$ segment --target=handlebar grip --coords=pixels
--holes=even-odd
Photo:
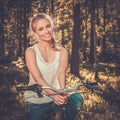
[[[95,86],[99,83],[95,82],[87,82],[84,84],[91,86]]]
[[[94,90],[91,86],[88,85],[85,85],[87,89],[89,89],[93,94]]]
[[[33,91],[37,93],[39,97],[43,97],[42,93],[41,95],[42,90],[42,86],[37,84],[32,84],[34,85],[26,86],[22,86],[16,87],[17,92],[18,91],[22,91],[29,90]]]
[[[93,86],[95,86],[99,83],[95,82],[86,82],[85,85],[87,89],[89,89],[93,94],[94,91]]]
[[[15,88],[17,89],[15,90],[19,91],[28,90],[29,89],[28,86],[20,86]]]

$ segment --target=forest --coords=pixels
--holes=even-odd
[[[72,87],[76,85],[80,82],[85,81],[97,82],[97,86],[95,86],[95,92],[93,93],[85,87],[79,89],[84,99],[84,102],[82,110],[80,110],[77,120],[119,120],[120,116],[120,1],[118,0],[53,0],[0,0],[0,120],[25,120],[25,105],[24,92],[16,92],[16,86],[22,86],[27,85],[28,81],[28,70],[26,66],[25,59],[25,51],[27,47],[31,46],[36,43],[35,39],[30,37],[28,33],[29,29],[29,22],[32,16],[36,14],[41,12],[49,14],[53,18],[55,26],[56,38],[57,42],[61,43],[68,51],[69,57],[69,62],[66,74],[66,83],[67,87]],[[53,119],[58,120],[57,117]]]

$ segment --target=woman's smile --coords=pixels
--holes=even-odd
[[[36,31],[35,32],[41,41],[48,41],[52,40],[53,32],[53,31],[50,21],[46,19],[41,19],[43,20],[39,20],[35,25],[36,25]]]

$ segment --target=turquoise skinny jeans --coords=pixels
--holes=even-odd
[[[59,117],[60,120],[75,120],[76,116],[77,115],[79,111],[82,106],[83,102],[83,99],[81,95],[77,93],[76,93],[72,95],[68,98],[68,100],[67,104],[63,105],[57,105],[53,102],[48,103],[44,104],[38,104],[28,103],[26,106],[26,112],[27,120],[48,120],[50,119],[46,118],[47,114],[51,111],[56,112],[54,113],[59,113],[60,116]]]

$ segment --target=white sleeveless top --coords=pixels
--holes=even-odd
[[[36,57],[36,61],[41,74],[44,79],[49,85],[54,87],[58,89],[60,89],[60,85],[57,78],[56,73],[58,68],[60,57],[60,51],[56,51],[55,56],[55,60],[51,63],[47,63],[43,58],[38,48],[37,44],[36,43],[33,47],[34,51],[35,49]],[[49,97],[44,95],[42,98],[40,98],[38,97],[37,93],[36,93],[32,91],[27,91],[25,94],[26,101],[36,104],[40,104],[47,103],[51,102],[53,100]],[[31,85],[36,84],[35,80],[34,79],[30,73],[29,75],[29,84],[27,85]]]

